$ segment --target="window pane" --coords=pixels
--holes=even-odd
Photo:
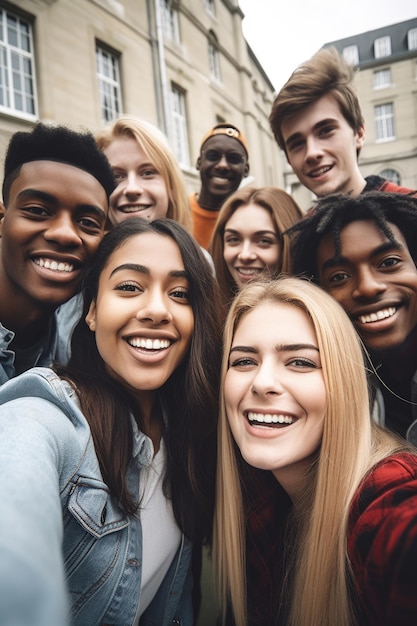
[[[180,42],[179,34],[178,11],[172,7],[170,0],[160,0],[161,16],[163,26],[164,34],[170,39],[178,43]]]
[[[374,88],[377,89],[383,88],[391,85],[391,73],[390,69],[384,69],[382,70],[378,70],[374,72]]]
[[[100,98],[102,119],[106,122],[114,119],[121,113],[121,91],[119,75],[119,60],[117,56],[109,51],[97,45],[96,50],[96,59],[98,83]]]
[[[417,49],[417,28],[413,28],[408,31],[408,37],[407,35],[408,41],[408,48],[409,50],[413,50]]]
[[[189,166],[189,158],[188,139],[186,113],[185,100],[185,93],[173,85],[171,86],[172,134],[173,148],[175,156],[181,165],[185,166]]]
[[[216,80],[219,81],[221,80],[220,64],[220,60],[219,53],[217,47],[217,38],[214,32],[210,30],[209,36],[210,38],[208,42],[208,50],[209,68],[211,76]]]
[[[36,112],[34,62],[32,40],[32,31],[30,23],[4,9],[0,9],[0,38],[2,42],[0,60],[0,106],[9,110],[34,116]]]
[[[394,120],[393,107],[392,103],[385,103],[387,104],[377,105],[375,109],[376,136],[377,140],[384,140],[396,138],[395,137]]]
[[[215,15],[215,11],[214,0],[205,0],[204,5],[205,3],[205,8],[210,14]]]
[[[374,45],[374,50],[375,58],[380,58],[391,55],[391,40],[390,36],[385,36],[375,40]]]
[[[358,65],[359,61],[359,54],[358,47],[357,45],[353,45],[347,47],[343,49],[343,57],[347,63],[351,64],[352,65]]]
[[[8,13],[7,17],[8,35],[7,39],[9,44],[13,46],[18,47],[18,43],[17,22],[17,18]]]

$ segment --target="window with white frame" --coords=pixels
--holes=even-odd
[[[407,34],[408,50],[416,50],[417,48],[417,28],[414,28],[409,30]]]
[[[382,36],[384,37],[377,38],[374,42],[374,54],[375,58],[382,58],[391,55],[391,36]]]
[[[160,0],[160,4],[163,28],[165,36],[177,43],[180,43],[178,11],[172,6],[172,0]]]
[[[359,61],[359,53],[358,46],[356,45],[352,45],[344,48],[342,54],[344,59],[348,64],[353,65],[358,65]]]
[[[398,171],[394,169],[390,168],[386,168],[388,169],[385,169],[380,172],[380,176],[398,185],[401,185],[401,177]]]
[[[96,62],[99,91],[101,114],[102,120],[106,122],[110,121],[119,116],[122,110],[121,97],[120,71],[119,68],[119,56],[97,42],[96,47]]]
[[[204,5],[207,12],[214,16],[215,14],[215,5],[214,0],[204,0]]]
[[[393,103],[385,103],[375,106],[374,110],[375,114],[376,134],[376,141],[383,141],[390,140],[395,138],[394,118]]]
[[[180,165],[187,167],[189,166],[189,150],[187,124],[186,110],[185,93],[182,89],[172,83],[171,86],[171,108],[172,130],[172,144],[175,155]]]
[[[209,36],[208,47],[209,67],[210,71],[210,75],[217,81],[221,81],[220,62],[219,54],[217,45],[217,38],[215,34],[210,30]]]
[[[32,26],[30,22],[0,7],[0,110],[31,119],[35,119],[37,111],[36,93],[35,67],[32,34]]]
[[[391,85],[391,72],[390,68],[385,68],[387,69],[376,70],[373,75],[373,79],[374,89],[380,89],[385,88]]]

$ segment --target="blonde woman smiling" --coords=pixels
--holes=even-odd
[[[249,285],[239,293],[231,307],[225,329],[220,418],[214,553],[224,624],[306,626],[412,626],[417,623],[417,458],[415,449],[371,422],[366,374],[360,341],[349,319],[337,302],[317,286],[296,278],[285,278],[267,283]]]

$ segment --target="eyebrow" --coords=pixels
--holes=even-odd
[[[148,168],[152,168],[159,172],[158,168],[156,167],[154,163],[150,161],[145,161],[147,162],[143,162],[136,168],[137,170],[142,169],[145,167]],[[123,170],[125,171],[129,169],[129,167],[115,163],[116,164],[111,165],[111,169],[113,170],[120,169],[118,170]]]
[[[400,243],[395,241],[394,242],[388,241],[379,246],[373,250],[369,256],[372,259],[386,252],[394,250],[404,250],[404,246]],[[337,256],[329,258],[323,264],[321,268],[322,272],[324,270],[333,268],[342,265],[350,265],[350,260],[346,257],[342,255]]]
[[[297,344],[279,344],[274,348],[280,352],[291,352],[303,350],[305,349],[312,350],[319,352],[318,347],[312,344],[306,343],[301,343]],[[238,346],[240,345],[231,347],[230,353],[239,351],[240,352],[245,352],[249,353],[254,354],[258,353],[258,348],[251,346]]]
[[[276,236],[274,237],[278,237],[277,233],[275,231],[271,230],[259,230],[261,231],[256,231],[252,234],[256,235],[269,234]],[[224,232],[224,234],[228,233],[239,234],[241,233],[235,229],[227,228],[226,228]]]
[[[328,119],[321,120],[314,125],[312,129],[314,131],[315,131],[328,124],[337,122],[338,121],[334,118],[326,118]],[[288,146],[288,144],[295,140],[303,137],[304,136],[301,132],[297,132],[288,137],[286,141],[285,140],[285,145]]]
[[[57,198],[53,195],[47,192],[40,190],[28,188],[21,191],[17,196],[19,198],[33,198],[51,204],[57,204]],[[107,215],[99,206],[93,205],[87,203],[77,204],[77,209],[87,210],[87,211],[96,213],[102,218],[106,219]]]
[[[125,263],[118,266],[111,271],[110,278],[116,273],[125,270],[129,270],[137,272],[143,274],[148,275],[152,274],[150,268],[140,264],[129,263]],[[184,270],[173,270],[168,273],[168,277],[180,278],[184,278],[188,280],[188,273]]]

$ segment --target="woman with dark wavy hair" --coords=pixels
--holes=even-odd
[[[100,625],[193,624],[191,559],[192,543],[210,539],[213,505],[218,378],[220,343],[216,288],[210,267],[197,244],[179,224],[169,219],[148,221],[133,218],[112,229],[103,241],[84,282],[84,313],[73,335],[71,360],[67,368],[35,368],[3,386],[0,399],[1,447],[0,497],[7,512],[0,523],[0,623],[11,624],[7,615],[20,616],[19,624]],[[63,607],[69,606],[68,622]]]

